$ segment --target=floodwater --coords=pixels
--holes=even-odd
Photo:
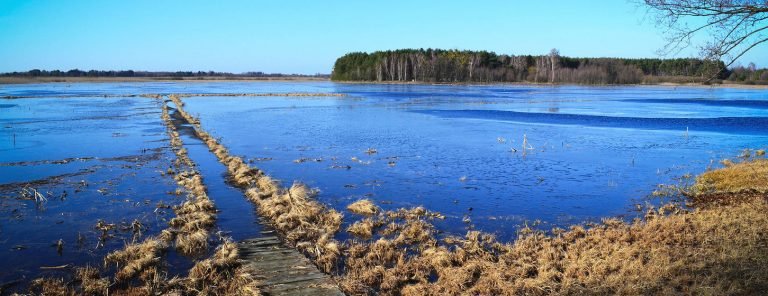
[[[186,112],[200,117],[203,127],[231,150],[287,185],[299,180],[321,190],[318,200],[342,211],[352,201],[367,197],[386,209],[422,205],[447,216],[437,227],[448,233],[461,234],[472,228],[487,231],[509,241],[521,225],[538,225],[544,229],[613,216],[634,217],[636,205],[659,201],[648,197],[659,184],[676,184],[711,167],[718,167],[720,160],[737,156],[745,149],[765,149],[768,140],[768,90],[705,88],[540,86],[488,85],[479,86],[338,84],[329,82],[206,82],[166,83],[107,83],[0,85],[0,96],[33,97],[0,100],[0,259],[0,282],[37,276],[51,271],[40,266],[100,264],[104,254],[134,239],[130,224],[136,219],[144,225],[141,236],[153,235],[165,228],[173,211],[157,204],[177,205],[183,198],[170,193],[177,189],[172,177],[162,174],[174,159],[160,115],[160,100],[130,96],[145,93],[343,93],[347,97],[184,97]],[[217,227],[224,234],[240,239],[255,236],[261,228],[252,208],[239,191],[226,184],[225,169],[184,126],[181,131],[187,149],[203,175],[210,196],[220,210]],[[95,226],[99,220],[117,225],[106,240]],[[44,192],[46,202],[21,197],[23,188]],[[170,260],[181,267],[190,265],[184,258]],[[66,244],[60,253],[55,245],[60,238]]]

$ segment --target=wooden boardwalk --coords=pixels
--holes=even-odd
[[[283,244],[273,231],[264,231],[262,237],[244,240],[238,243],[240,256],[246,263],[255,270],[255,275],[261,277],[259,289],[266,295],[310,295],[314,296],[337,295],[344,295],[330,276],[322,272],[303,255],[296,250]]]

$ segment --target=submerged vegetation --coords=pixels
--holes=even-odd
[[[334,275],[340,287],[350,295],[447,295],[470,294],[490,295],[503,294],[549,295],[599,294],[643,295],[654,294],[756,294],[768,289],[768,214],[768,202],[763,185],[765,159],[755,159],[702,174],[691,189],[685,189],[682,193],[698,198],[699,202],[688,204],[670,204],[648,209],[643,217],[629,222],[614,218],[604,219],[601,224],[576,225],[566,229],[537,230],[526,227],[519,231],[517,240],[507,243],[497,241],[493,235],[471,230],[464,237],[447,236],[438,232],[432,222],[444,216],[420,207],[384,212],[369,200],[359,200],[347,208],[360,216],[351,216],[347,230],[358,238],[340,242],[335,237],[344,218],[341,214],[313,199],[317,192],[297,182],[289,188],[283,188],[278,181],[249,166],[239,157],[230,155],[226,147],[203,129],[200,120],[183,111],[183,103],[178,96],[171,96],[182,116],[194,126],[197,134],[228,169],[230,177],[258,207],[258,211],[279,231],[286,240],[309,257],[321,269]],[[733,201],[728,203],[710,203],[714,194]]]
[[[523,82],[546,83],[609,84],[629,84],[671,82],[702,82],[717,74],[718,79],[727,79],[731,75],[722,62],[689,58],[683,59],[635,59],[613,58],[578,58],[561,56],[555,49],[548,55],[524,55],[520,56],[497,54],[493,52],[481,51],[426,49],[404,49],[391,51],[377,51],[372,53],[356,52],[347,54],[336,60],[331,78],[338,81],[410,81],[451,83],[456,82]]]
[[[169,169],[169,173],[174,174],[178,185],[187,193],[187,201],[174,208],[177,217],[170,220],[168,229],[163,229],[158,237],[148,237],[141,241],[128,244],[122,249],[108,254],[104,259],[106,273],[112,273],[109,267],[114,266],[114,278],[102,277],[100,271],[94,267],[76,268],[72,282],[59,278],[42,278],[34,280],[30,286],[30,292],[43,295],[149,295],[162,294],[195,295],[260,295],[256,279],[251,270],[239,261],[237,246],[227,238],[222,238],[222,242],[210,258],[196,262],[186,277],[168,278],[164,256],[173,244],[180,254],[188,256],[199,256],[207,253],[210,229],[215,225],[215,207],[208,197],[200,175],[194,168],[195,164],[189,157],[177,131],[171,120],[166,104],[162,102],[162,118],[166,125],[171,145],[177,157],[174,161],[176,171]],[[161,96],[152,96],[160,100]]]

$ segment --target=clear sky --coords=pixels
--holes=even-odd
[[[362,0],[196,1],[152,0],[112,1],[0,0],[0,72],[40,69],[159,70],[219,71],[238,72],[255,71],[310,74],[330,72],[336,58],[348,52],[406,48],[482,49],[509,54],[545,54],[552,48],[558,48],[562,55],[592,57],[657,57],[656,52],[664,43],[661,32],[645,14],[645,10],[626,0],[575,1],[571,0],[529,1],[502,0],[496,1],[368,1]],[[768,44],[757,48],[739,61],[745,65],[751,61],[762,67],[768,67]],[[695,48],[680,54],[680,56],[696,55]]]

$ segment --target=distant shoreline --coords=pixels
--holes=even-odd
[[[632,86],[641,87],[681,87],[714,88],[755,89],[768,89],[768,85],[756,85],[728,83],[706,85],[699,83],[673,83],[667,82],[655,84],[608,84],[602,85],[580,84],[559,84],[524,82],[493,82],[489,83],[473,82],[440,83],[432,82],[410,81],[333,81],[328,78],[314,77],[185,77],[181,78],[177,77],[34,77],[0,77],[0,85],[19,84],[52,83],[111,83],[154,82],[277,82],[281,81],[298,82],[327,81],[342,84],[368,84],[391,85],[503,85],[536,86],[577,86],[610,87]]]
[[[106,83],[127,82],[258,82],[281,81],[329,81],[329,78],[315,77],[171,77],[166,77],[0,77],[0,85],[7,84],[23,84],[46,83],[83,83],[102,82]]]

